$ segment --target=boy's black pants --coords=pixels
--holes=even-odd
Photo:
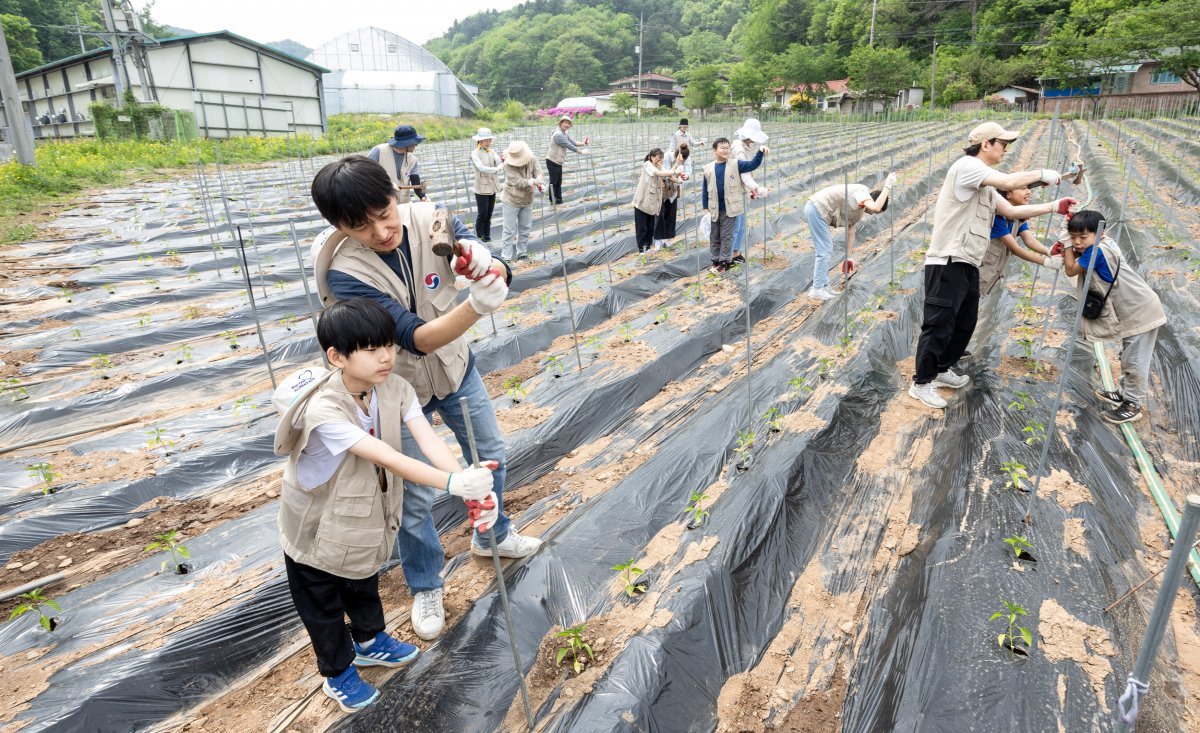
[[[562,204],[562,182],[563,166],[553,161],[545,160],[549,176],[550,199],[556,204]]]
[[[316,655],[319,673],[326,677],[334,677],[345,671],[354,660],[355,654],[351,640],[361,643],[372,639],[385,628],[384,612],[379,593],[379,577],[377,573],[366,579],[356,580],[339,577],[318,569],[297,562],[285,554],[285,565],[289,588],[295,607],[308,633]],[[348,616],[351,621],[348,629],[344,619]]]
[[[924,318],[916,352],[915,383],[928,384],[941,372],[954,365],[965,351],[976,326],[980,293],[978,268],[966,262],[952,262],[946,265],[924,265],[925,289]]]

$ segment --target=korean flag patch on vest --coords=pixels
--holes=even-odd
[[[438,274],[430,272],[425,275],[424,280],[425,287],[430,290],[436,290],[440,284],[440,277]]]

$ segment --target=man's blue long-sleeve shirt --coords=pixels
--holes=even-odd
[[[725,213],[724,178],[726,163],[717,162],[713,173],[716,180],[718,207],[718,213]],[[762,164],[763,154],[760,149],[756,153],[754,158],[748,161],[737,161],[739,174],[750,172],[756,169]],[[709,209],[709,194],[707,177],[703,177],[702,196],[702,209]]]

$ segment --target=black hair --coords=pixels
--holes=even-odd
[[[361,349],[385,347],[396,344],[396,323],[393,317],[382,305],[367,297],[358,297],[349,300],[339,301],[328,307],[321,313],[317,326],[317,337],[322,350],[333,348],[340,354],[346,357]]]
[[[719,137],[713,141],[712,147],[715,151],[719,145],[723,143],[727,145],[730,144],[729,139],[724,137]]]
[[[685,143],[679,146],[677,153],[678,160],[685,161],[689,159],[690,155],[690,146]]]
[[[689,125],[689,123],[688,118],[681,118],[679,124],[679,126],[684,126]]]
[[[663,156],[663,150],[660,148],[653,148],[645,157],[643,162],[648,162],[652,160],[655,156]]]
[[[963,149],[964,154],[968,156],[973,157],[977,156],[981,150],[981,144],[975,144],[967,147]]]
[[[395,202],[396,190],[386,171],[380,164],[363,155],[350,155],[324,166],[314,177],[311,187],[311,196],[321,215],[334,226],[340,228],[355,229],[368,224],[373,217]]]
[[[1099,212],[1095,210],[1082,210],[1073,214],[1067,224],[1067,229],[1069,233],[1096,233],[1100,230],[1101,224],[1104,220],[1104,216]]]
[[[870,191],[870,195],[872,199],[877,201],[882,192],[881,190]],[[883,205],[879,212],[882,213],[886,211],[890,202],[890,195],[889,198],[885,200]]]

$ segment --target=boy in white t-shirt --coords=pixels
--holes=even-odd
[[[379,588],[379,568],[390,557],[401,522],[405,480],[443,489],[470,502],[476,527],[482,531],[497,518],[491,466],[463,469],[426,420],[411,384],[391,371],[396,355],[396,324],[389,312],[373,300],[358,298],[332,304],[321,314],[316,335],[334,371],[309,367],[290,376],[275,390],[274,403],[282,417],[275,436],[275,454],[291,454],[284,472],[279,524],[290,593],[316,653],[318,670],[325,679],[322,690],[346,712],[357,712],[379,697],[378,691],[359,677],[356,666],[402,667],[415,659],[420,650],[387,634]],[[433,466],[401,454],[402,421]]]

